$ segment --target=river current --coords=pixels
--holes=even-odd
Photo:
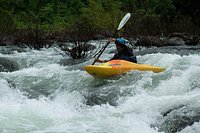
[[[94,58],[89,58],[79,61],[74,61],[67,56],[63,51],[56,47],[46,48],[39,50],[35,50],[27,48],[8,47],[2,46],[0,50],[0,132],[5,133],[103,133],[176,133],[200,133],[200,127],[200,54],[199,46],[186,46],[145,49],[137,52],[138,63],[147,64],[166,67],[166,71],[159,73],[137,71],[133,71],[115,78],[103,79],[95,79],[83,70],[83,66],[91,64]],[[111,51],[113,47],[109,47],[100,58],[107,58],[112,57],[113,53]]]

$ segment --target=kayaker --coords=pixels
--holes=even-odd
[[[110,38],[110,42],[115,42],[116,46],[117,52],[114,56],[114,57],[110,59],[111,60],[118,59],[126,60],[132,62],[137,63],[137,59],[135,55],[133,54],[133,50],[127,45],[130,45],[129,41],[123,38],[124,37],[120,37],[118,38]],[[109,61],[109,60],[107,60],[96,59],[96,62],[100,62],[103,63]]]

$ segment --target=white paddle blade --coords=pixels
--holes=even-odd
[[[131,16],[130,12],[129,14],[128,12],[122,19],[117,29],[118,30],[119,30],[124,26]]]

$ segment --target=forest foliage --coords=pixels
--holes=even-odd
[[[147,35],[155,35],[166,34],[174,32],[187,32],[195,34],[199,34],[200,20],[200,0],[194,0],[191,1],[187,0],[0,0],[0,34],[2,38],[6,35],[14,35],[19,40],[29,41],[31,40],[36,43],[45,38],[54,38],[57,36],[67,37],[71,39],[78,39],[82,40],[90,38],[96,34],[106,35],[107,33],[112,34],[116,28],[123,15],[129,12],[133,15],[125,27],[122,31],[128,36]]]

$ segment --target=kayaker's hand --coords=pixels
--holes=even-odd
[[[109,41],[112,42],[116,41],[116,39],[114,38],[110,38]]]
[[[97,58],[97,59],[94,60],[97,62],[104,63],[106,61],[102,60],[101,60]]]

